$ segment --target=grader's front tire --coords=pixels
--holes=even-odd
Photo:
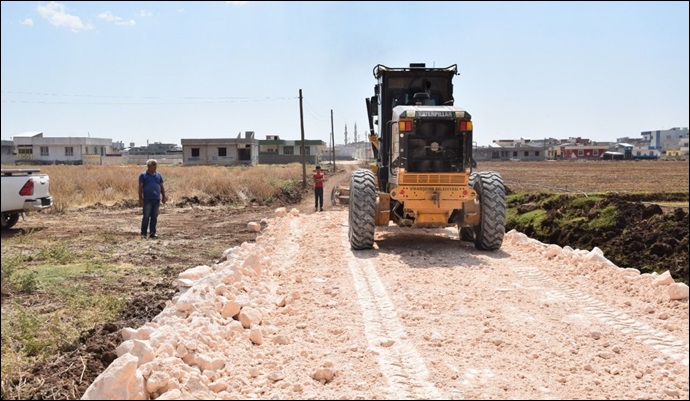
[[[374,243],[375,223],[376,199],[375,177],[371,171],[361,169],[355,171],[352,175],[350,181],[349,216],[349,238],[352,249],[357,250],[368,249],[372,248]]]
[[[501,247],[505,233],[506,215],[506,208],[505,189],[502,178],[498,173],[492,172],[482,172],[476,174],[472,179],[475,191],[477,192],[480,203],[480,224],[475,227],[474,234],[475,248],[482,250],[495,251]]]

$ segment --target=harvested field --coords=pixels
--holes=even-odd
[[[689,192],[688,170],[690,165],[688,161],[659,161],[558,161],[536,162],[478,162],[477,171],[496,171],[503,176],[505,185],[513,192],[533,192],[537,191],[558,192],[628,192],[632,193],[647,192]]]

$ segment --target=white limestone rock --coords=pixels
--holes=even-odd
[[[654,279],[653,284],[655,286],[670,285],[674,283],[674,281],[669,271],[665,271],[665,272]]]
[[[96,379],[87,389],[82,398],[84,400],[113,400],[117,399],[126,400],[144,400],[148,399],[148,394],[146,393],[143,375],[137,370],[138,358],[130,354],[126,354],[113,361],[107,369],[100,375]]]
[[[205,265],[201,265],[186,270],[179,274],[178,279],[185,279],[189,280],[194,281],[201,279],[209,274],[213,273],[213,269],[209,266]]]
[[[260,311],[254,308],[246,306],[242,308],[239,314],[238,318],[240,322],[244,328],[248,328],[252,327],[255,323],[257,325],[261,324],[262,319],[262,315]]]
[[[669,285],[668,293],[671,300],[681,300],[689,298],[689,288],[687,284],[681,283],[676,283]]]

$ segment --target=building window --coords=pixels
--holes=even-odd
[[[218,148],[218,156],[221,157],[226,157],[227,155],[227,148],[223,147],[224,148]]]
[[[592,154],[594,155],[592,156],[599,156],[599,151],[598,149],[594,149]]]
[[[292,146],[285,146],[283,149],[283,154],[286,155],[293,155],[294,153],[294,147]]]
[[[578,149],[578,156],[583,156],[584,154],[584,150],[582,149]]]
[[[516,151],[513,152],[513,157],[517,157],[518,156],[518,152]]]
[[[46,157],[44,156],[49,156],[49,151],[47,146],[41,146],[40,149],[40,155]]]
[[[65,156],[74,156],[74,152],[73,147],[65,147]]]
[[[191,148],[191,156],[194,157],[199,157],[200,153],[200,148]]]
[[[529,152],[527,151],[525,151],[524,154],[525,157],[528,157],[529,156]]]
[[[305,146],[305,155],[310,155],[310,148],[309,146]]]
[[[535,151],[535,156],[538,156],[536,157],[540,156],[540,152],[539,151]]]

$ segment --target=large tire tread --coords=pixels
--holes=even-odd
[[[502,178],[497,172],[482,172],[470,177],[475,189],[478,193],[480,202],[481,216],[480,224],[475,229],[475,248],[482,250],[493,251],[497,250],[501,247],[505,233],[506,215],[506,204],[505,189]]]
[[[375,230],[376,194],[374,174],[368,170],[361,169],[353,172],[350,182],[349,217],[349,238],[352,249],[356,250],[369,249],[373,247]]]

